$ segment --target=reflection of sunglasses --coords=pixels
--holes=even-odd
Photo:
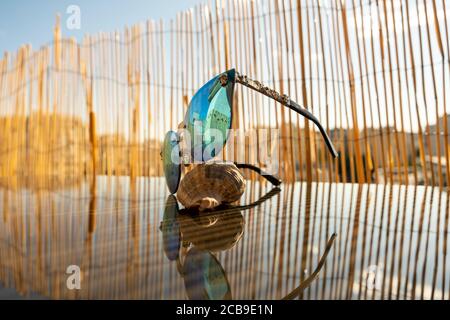
[[[167,131],[161,153],[167,185],[171,193],[175,193],[178,189],[181,173],[181,162],[188,164],[193,160],[197,162],[203,162],[211,159],[220,153],[227,140],[232,121],[232,110],[234,87],[235,83],[239,83],[265,95],[273,99],[310,120],[317,125],[331,154],[336,158],[338,154],[326,132],[315,116],[285,95],[281,95],[274,90],[244,76],[231,69],[211,79],[196,92],[189,105],[182,126],[189,135],[189,140],[186,144],[186,150],[180,150],[180,143],[183,138],[181,134],[173,131]],[[270,180],[277,179],[272,176],[263,174],[260,169],[250,165],[244,165],[248,168],[256,171]],[[195,138],[201,136],[200,140]]]
[[[194,209],[179,209],[175,196],[169,195],[166,201],[166,205],[160,227],[163,238],[163,247],[166,257],[172,261],[176,261],[178,270],[183,277],[187,293],[190,299],[232,299],[231,288],[225,271],[217,258],[209,250],[221,251],[231,249],[240,239],[243,231],[242,227],[243,219],[241,211],[256,207],[279,193],[280,189],[275,187],[255,202],[245,205],[238,206],[224,205],[201,215],[197,215]],[[324,252],[321,257],[315,270],[282,300],[288,300],[293,299],[300,295],[318,276],[325,262],[329,252],[336,238],[335,232],[327,242]],[[191,243],[182,264],[179,256],[181,243],[185,241]],[[227,227],[215,227],[218,219],[223,219]],[[224,246],[217,246],[225,242],[222,238],[228,236],[232,241]],[[200,220],[215,221],[206,225]],[[180,233],[184,229],[183,237]],[[182,228],[181,224],[187,224]]]
[[[198,221],[200,225],[200,220],[211,219],[214,217],[222,218],[237,213],[241,214],[241,211],[253,208],[261,204],[276,195],[281,191],[279,187],[274,187],[274,188],[254,202],[243,205],[224,205],[224,204],[209,211],[205,211],[199,216],[197,210],[188,208],[180,209],[178,205],[178,201],[174,195],[170,195],[167,197],[162,222],[161,220],[160,229],[163,235],[163,246],[165,254],[169,260],[174,260],[178,257],[179,253],[181,239],[180,228],[180,217],[183,221],[187,221],[186,216],[190,216],[190,222]]]
[[[166,256],[169,260],[177,262],[177,267],[184,280],[187,294],[192,299],[231,299],[231,289],[225,271],[220,263],[211,251],[230,250],[240,240],[243,230],[243,217],[241,211],[253,208],[281,192],[279,188],[275,187],[258,200],[246,205],[222,205],[208,212],[203,212],[200,216],[195,209],[179,209],[177,200],[174,195],[169,195],[166,201],[163,217],[160,226],[163,238],[163,248]],[[187,242],[191,244],[182,264],[180,258],[181,242]],[[212,222],[207,224],[203,223],[206,219]]]

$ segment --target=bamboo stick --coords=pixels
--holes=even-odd
[[[308,63],[309,67],[308,69],[309,77],[309,97],[311,112],[316,112],[314,109],[314,103],[315,105],[313,93],[314,87],[313,74],[312,45],[311,34],[310,21],[312,20],[310,15],[309,8],[306,8],[306,26],[307,42],[306,40],[307,46]],[[320,165],[320,160],[318,156],[318,152],[316,143],[315,139],[316,135],[314,131],[314,126],[311,130],[313,136],[311,140],[311,149],[313,150],[312,157],[312,161],[314,164],[314,180],[319,182],[319,173],[318,168]]]
[[[277,105],[281,110],[281,133],[283,138],[281,151],[282,153],[284,166],[283,164],[284,169],[283,176],[289,179],[290,175],[289,172],[292,172],[292,167],[290,164],[290,156],[289,156],[292,152],[292,148],[288,149],[288,143],[291,143],[291,137],[288,137],[286,123],[285,108]],[[281,22],[280,18],[278,1],[275,1],[274,4],[276,28],[277,42],[276,41],[277,47],[276,51],[278,58],[278,67],[279,91],[283,93],[284,91],[283,70],[283,53],[281,41]],[[277,87],[274,82],[274,87]]]
[[[412,159],[414,179],[414,184],[417,185],[418,183],[417,168],[415,152],[416,149],[415,144],[415,138],[412,130],[413,126],[412,121],[412,106],[408,73],[408,72],[405,73],[406,83],[406,87],[409,116],[410,132],[410,136],[411,146],[412,146],[410,155]],[[404,21],[404,6],[402,1],[401,5],[401,9],[402,31],[402,47],[404,64],[406,69],[407,64],[407,60],[406,39]]]
[[[347,54],[347,64],[348,72],[350,80],[350,97],[352,107],[353,123],[353,137],[356,141],[355,145],[356,167],[358,182],[363,184],[366,180],[363,169],[364,167],[362,162],[362,158],[359,135],[358,116],[356,106],[355,81],[355,77],[353,72],[353,68],[352,59],[350,52],[350,46],[347,27],[347,18],[345,6],[343,2],[341,2],[342,8],[342,17],[344,33],[344,41]]]
[[[303,27],[303,18],[301,5],[299,0],[297,0],[297,13],[299,36],[300,53],[301,69],[301,76],[302,82],[301,86],[302,92],[303,106],[308,109],[308,102],[306,84],[306,79],[305,56],[304,50]],[[311,183],[312,179],[312,167],[310,135],[309,123],[306,120],[305,125],[305,142],[306,148],[305,152],[306,158],[306,181]]]
[[[449,137],[448,124],[445,116],[444,119],[444,123],[443,127],[444,133],[444,141],[446,160],[447,186],[450,186],[450,147],[448,137]],[[442,1],[444,16],[445,36],[447,47],[447,63],[450,71],[450,47],[448,26],[447,15],[445,1]],[[442,78],[443,76],[443,93],[444,115],[449,115],[450,111],[447,111],[447,96],[446,85],[445,78],[446,80],[445,72],[446,68],[445,67],[445,63],[443,63]],[[443,57],[443,62],[445,62],[445,54]],[[435,6],[435,2],[434,3]]]
[[[350,175],[350,182],[355,183],[355,172],[354,144],[360,142],[355,140],[350,140],[348,144],[348,150],[346,150],[345,143],[349,136],[353,136],[353,130],[349,130],[346,138],[345,136],[343,119],[344,115],[348,126],[350,123],[347,106],[347,96],[345,88],[344,73],[344,59],[342,55],[341,34],[339,24],[339,12],[335,12],[332,16],[334,31],[337,40],[334,44],[334,48],[338,58],[337,61],[337,72],[342,78],[340,82],[344,89],[339,92],[339,113],[341,140],[341,154],[348,154]],[[346,157],[341,157],[341,168],[343,177],[342,182],[348,182],[348,178]]]
[[[431,180],[431,184],[435,186],[435,182],[434,167],[432,162],[431,141],[430,130],[430,126],[428,114],[428,102],[426,96],[425,78],[424,63],[424,57],[422,35],[422,27],[420,23],[418,25],[419,32],[418,36],[419,40],[419,57],[421,68],[422,91],[423,95],[423,102],[425,109],[425,136],[428,149],[428,156],[430,164]],[[417,0],[416,3],[416,14],[418,19],[420,19],[420,15],[418,5],[419,1]]]
[[[406,180],[407,178],[407,163],[406,154],[403,155],[403,160],[401,154],[404,150],[404,146],[402,148],[398,134],[397,125],[397,118],[396,111],[395,107],[396,103],[394,91],[394,82],[392,73],[393,71],[392,65],[391,50],[391,42],[389,39],[388,16],[386,2],[386,0],[383,1],[384,19],[386,32],[387,46],[387,59],[389,67],[389,77],[391,92],[393,114],[394,128],[394,132],[395,146],[397,161],[397,172],[403,167],[403,170]],[[386,80],[384,81],[386,108],[388,104],[387,99],[387,89]],[[399,174],[400,183],[403,184],[403,178],[401,174]],[[389,122],[388,111],[386,115],[387,117],[388,127],[389,129]],[[396,28],[394,23],[394,32],[396,32]],[[383,76],[385,76],[385,72],[383,72]],[[383,62],[384,60],[384,54],[383,56]],[[401,165],[403,161],[403,166]]]
[[[429,56],[431,63],[431,71],[433,86],[434,97],[436,118],[436,142],[438,162],[438,174],[439,188],[442,189],[443,185],[443,177],[441,159],[441,141],[440,137],[441,133],[439,119],[439,96],[438,96],[436,80],[433,55],[431,43],[430,28],[429,24],[428,11],[427,1],[424,0],[424,4],[426,21],[426,26],[428,45],[429,52]],[[442,44],[439,27],[437,19],[437,15],[435,11],[435,28],[441,57],[444,56]],[[445,116],[443,121],[446,122]],[[430,155],[431,157],[431,150]],[[430,164],[433,165],[433,163]]]

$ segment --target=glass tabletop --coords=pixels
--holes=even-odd
[[[0,296],[4,298],[97,299],[283,299],[307,279],[317,267],[332,234],[337,236],[316,278],[294,298],[300,299],[450,299],[448,243],[449,196],[437,188],[418,186],[306,183],[282,184],[279,190],[261,181],[247,181],[246,190],[239,205],[201,214],[184,210],[168,194],[163,178],[98,177],[91,181],[72,180],[43,182],[0,180]],[[71,287],[73,266],[80,269],[79,289]]]

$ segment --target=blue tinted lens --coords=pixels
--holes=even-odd
[[[207,161],[220,153],[226,141],[231,124],[232,116],[232,106],[235,77],[235,70],[230,70],[212,79],[196,92],[191,101],[184,121],[187,129],[190,135],[191,146],[191,154],[196,161]]]
[[[169,191],[173,194],[177,191],[180,179],[181,172],[180,163],[180,149],[177,137],[177,133],[173,131],[169,131],[166,135],[164,140],[162,152],[163,167],[166,180]]]

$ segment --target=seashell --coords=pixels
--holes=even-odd
[[[197,166],[187,173],[181,182],[177,193],[177,197],[181,204],[187,208],[199,208],[199,210],[211,209],[222,204],[230,204],[240,199],[245,189],[245,180],[242,174],[234,164],[205,163]]]

